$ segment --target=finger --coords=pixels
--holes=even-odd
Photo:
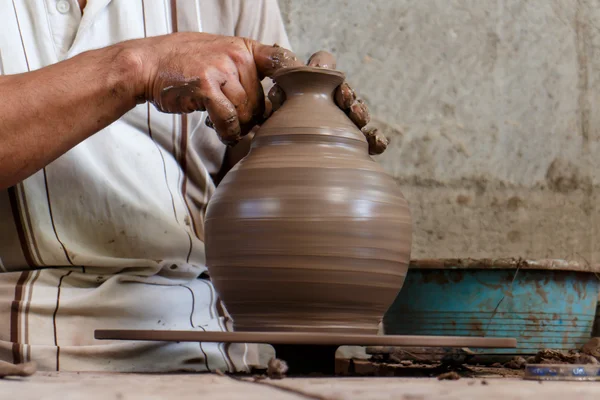
[[[242,126],[242,134],[244,135],[253,127],[257,124],[262,122],[265,111],[265,97],[263,87],[258,76],[258,72],[253,63],[246,63],[239,67],[239,82],[246,94],[247,98],[247,103],[244,110],[248,115],[239,115]]]
[[[377,128],[366,128],[362,130],[362,131],[366,138],[369,146],[369,154],[374,155],[378,155],[384,152],[389,145],[389,141],[384,135],[379,132]]]
[[[274,85],[273,85],[268,94],[268,97],[271,103],[272,107],[272,112],[274,112],[278,110],[281,106],[285,100],[286,96],[284,91],[276,84]]]
[[[343,110],[348,110],[356,100],[356,95],[353,89],[345,82],[336,89],[335,96],[335,101],[338,106]]]
[[[248,96],[241,83],[237,78],[224,81],[220,84],[222,92],[233,105],[235,107],[240,124],[248,123],[253,119],[253,115]]]
[[[222,142],[228,145],[232,145],[238,142],[241,137],[241,128],[236,109],[229,99],[224,95],[216,81],[211,81],[208,85],[206,93],[203,102],[209,115],[211,121],[218,135]]]
[[[273,113],[273,109],[271,100],[267,97],[265,99],[265,110],[263,114],[263,120],[265,120],[269,118],[272,114]]]
[[[336,60],[334,56],[330,53],[325,51],[318,51],[312,55],[309,59],[307,64],[308,66],[325,68],[332,69],[336,69]]]
[[[362,128],[367,125],[370,120],[370,113],[367,106],[361,99],[355,101],[347,112],[349,117],[354,123],[358,128]]]
[[[275,72],[283,68],[295,67],[303,65],[293,52],[277,45],[269,46],[253,41],[251,43],[255,62],[260,78],[272,76]]]

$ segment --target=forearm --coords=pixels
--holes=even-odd
[[[65,61],[31,72],[15,75],[0,76],[0,189],[16,184],[42,168],[79,143],[116,120],[136,105],[136,75],[140,69],[136,57],[122,44],[84,53]]]
[[[220,138],[227,143],[235,142],[264,116],[265,104],[260,78],[272,76],[278,69],[296,66],[301,64],[290,51],[278,46],[266,46],[249,39],[188,32],[167,35],[130,41],[79,55],[61,63],[29,73],[0,77],[0,189],[13,185],[33,174],[79,143],[116,120],[138,103],[149,101],[160,111],[171,113],[188,113],[201,110],[207,111]]]

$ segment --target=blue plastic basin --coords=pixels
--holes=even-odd
[[[567,350],[581,347],[590,338],[598,300],[599,280],[589,266],[558,260],[529,261],[509,259],[505,260],[426,260],[412,262],[404,285],[393,304],[384,317],[384,329],[386,334],[418,335],[513,337],[518,341],[517,349],[484,350],[486,354],[535,354],[541,349],[547,348]]]

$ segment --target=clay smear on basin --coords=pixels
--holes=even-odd
[[[333,93],[345,78],[341,72],[312,67],[296,67],[282,70],[275,75],[274,80],[285,91],[286,101],[263,125],[254,138],[250,153],[227,174],[217,189],[208,207],[206,218],[206,242],[207,264],[214,284],[234,320],[236,331],[268,331],[376,333],[378,323],[402,286],[408,267],[411,243],[411,223],[408,205],[395,181],[368,154],[367,140],[351,120],[334,104]]]

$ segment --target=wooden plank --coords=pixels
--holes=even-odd
[[[191,342],[219,342],[242,343],[288,344],[323,345],[359,345],[377,346],[446,347],[509,348],[515,348],[517,344],[516,339],[512,338],[482,337],[433,336],[349,334],[296,332],[234,332],[175,330],[152,330],[100,329],[94,331],[95,339],[106,340],[130,340]]]

